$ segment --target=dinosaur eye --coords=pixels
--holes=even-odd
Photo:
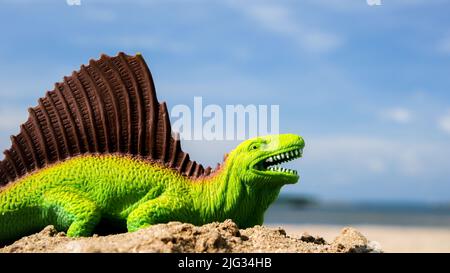
[[[258,149],[258,146],[255,144],[254,143],[251,147],[252,150],[254,150]]]

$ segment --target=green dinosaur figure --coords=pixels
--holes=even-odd
[[[29,110],[30,116],[18,135],[12,137],[12,147],[5,152],[5,159],[0,162],[0,206],[0,243],[6,243],[37,231],[50,224],[72,237],[92,235],[100,221],[132,231],[154,224],[172,221],[182,221],[199,225],[232,218],[241,228],[262,224],[265,210],[277,197],[283,185],[296,183],[299,178],[296,171],[282,168],[276,165],[302,156],[304,141],[300,136],[288,134],[259,137],[245,141],[238,145],[216,169],[206,168],[190,160],[188,154],[181,151],[180,140],[172,135],[166,104],[157,102],[152,77],[141,55],[131,56],[120,53],[115,57],[102,56],[68,77],[40,100],[38,106]]]

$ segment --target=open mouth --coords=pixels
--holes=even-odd
[[[275,153],[261,160],[254,165],[254,169],[261,172],[268,173],[272,173],[292,175],[297,176],[298,174],[296,170],[289,169],[281,167],[280,164],[291,161],[298,158],[302,157],[303,152],[303,148],[297,148],[291,148],[285,151]]]

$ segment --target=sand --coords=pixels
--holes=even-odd
[[[379,243],[384,252],[439,252],[450,253],[450,227],[416,227],[373,225],[356,225],[354,227],[375,242]],[[342,227],[333,225],[283,225],[284,229],[293,236],[301,234],[306,230],[312,233],[321,235],[326,241],[338,235]],[[276,228],[279,225],[269,225]]]
[[[375,242],[370,241],[357,230],[349,227],[341,229],[335,238],[329,241],[317,235],[310,235],[305,233],[288,235],[284,229],[261,226],[240,230],[234,222],[228,220],[221,223],[213,223],[198,227],[190,224],[175,222],[157,225],[132,233],[126,233],[113,235],[74,239],[66,237],[64,233],[56,231],[53,226],[49,226],[39,233],[25,237],[8,246],[1,248],[0,252],[27,252],[75,253],[94,252],[130,252],[134,253],[141,252],[162,253],[184,252],[210,252],[214,253],[221,252],[230,253],[235,252],[239,253],[248,252],[264,253],[289,252],[309,253],[346,252],[382,252],[380,246]],[[293,228],[296,232],[300,230]]]

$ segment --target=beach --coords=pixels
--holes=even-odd
[[[379,243],[384,252],[450,252],[450,227],[434,227],[412,226],[367,225],[351,225],[353,227],[372,240]],[[290,236],[300,236],[305,232],[313,235],[319,235],[327,241],[332,241],[340,232],[345,226],[333,225],[307,225],[285,224],[271,224],[267,226],[275,228],[282,226]]]
[[[0,248],[0,252],[64,252],[168,252],[224,252],[228,253],[257,252],[331,253],[340,252],[384,252],[388,253],[397,252],[450,252],[450,228],[444,227],[436,227],[369,225],[344,226],[338,225],[271,224],[245,229],[240,229],[230,220],[220,223],[216,222],[202,226],[194,226],[190,224],[175,222],[155,225],[137,232],[102,236],[96,235],[86,238],[69,238],[62,232],[56,231],[52,225],[33,235],[27,236],[4,248]]]
[[[450,207],[446,205],[394,203],[371,203],[367,204],[349,203],[332,203],[320,202],[315,204],[307,203],[300,203],[301,199],[292,199],[280,198],[267,212],[265,225],[271,227],[283,227],[290,236],[299,236],[306,232],[312,235],[319,235],[329,242],[345,227],[354,227],[372,241],[378,242],[383,252],[450,252]]]
[[[55,253],[95,253],[102,252],[111,253],[115,252],[130,253],[148,252],[153,253],[188,253],[192,252],[203,253],[267,253],[271,252],[284,253],[288,252],[295,253],[344,253],[349,252],[353,253],[382,252],[379,247],[354,228],[346,228],[341,230],[337,236],[328,242],[321,237],[304,234],[300,236],[292,236],[281,228],[270,228],[266,226],[256,226],[241,230],[231,219],[223,222],[216,222],[200,226],[177,222],[170,222],[166,224],[157,224],[138,231],[104,236],[95,235],[91,237],[79,238],[69,238],[62,232],[57,231],[53,226],[49,226],[38,233],[24,237],[10,245],[0,249],[0,253],[30,253],[35,252],[40,253],[44,252]]]

